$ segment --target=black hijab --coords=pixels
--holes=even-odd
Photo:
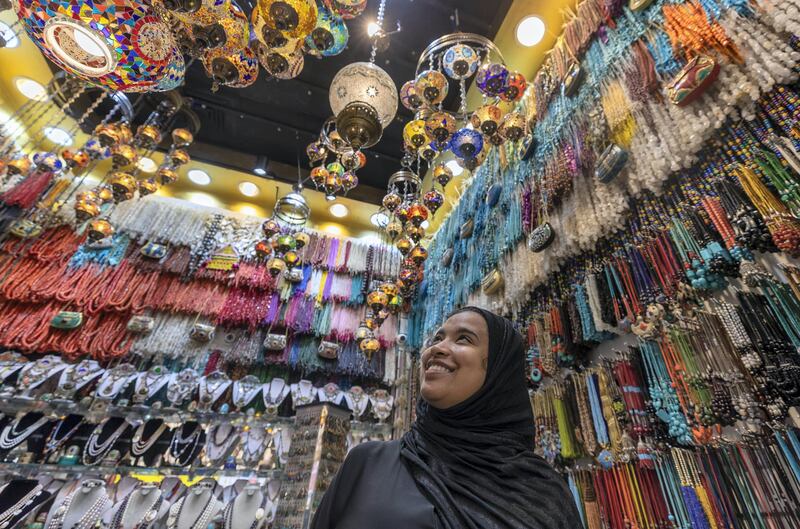
[[[442,529],[505,528],[559,529],[579,529],[582,525],[570,492],[563,478],[545,461],[533,453],[534,437],[533,415],[526,384],[524,365],[524,347],[522,338],[507,319],[475,307],[462,309],[480,314],[486,321],[489,332],[489,353],[486,379],[480,390],[464,402],[445,410],[436,409],[420,398],[417,408],[417,420],[401,441],[401,456],[419,488],[434,506]]]

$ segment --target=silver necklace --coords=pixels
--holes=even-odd
[[[184,456],[188,454],[190,455],[194,453],[199,442],[202,430],[199,424],[195,424],[195,428],[189,436],[184,438],[182,434],[185,424],[178,429],[174,433],[170,448],[170,450],[178,466],[183,466],[189,463],[183,460]]]
[[[209,497],[207,502],[194,522],[184,529],[192,529],[196,528],[200,529],[204,529],[211,517],[211,507],[214,502],[214,494],[209,492]],[[169,515],[167,525],[170,529],[176,529],[180,527],[180,522],[183,509],[186,503],[187,496],[179,500],[180,505],[177,508],[177,513],[174,517]]]
[[[123,420],[121,424],[101,443],[97,443],[109,419],[106,419],[95,428],[89,438],[87,443],[84,448],[83,457],[83,463],[86,465],[96,464],[110,451],[113,446],[129,426],[128,420]],[[89,460],[95,460],[92,462]]]
[[[193,393],[198,384],[198,376],[197,372],[191,369],[186,369],[182,371],[170,381],[167,390],[167,399],[175,406],[181,406],[187,398]]]
[[[163,498],[161,494],[157,489],[147,494],[156,497],[141,517],[134,524],[130,525],[126,524],[126,519],[131,502],[131,497],[141,489],[137,488],[126,497],[125,502],[118,512],[121,514],[112,521],[111,527],[115,529],[141,529],[150,525],[156,518],[161,505],[163,502]]]
[[[15,419],[11,424],[5,427],[0,435],[0,449],[9,450],[19,445],[37,430],[49,421],[48,416],[43,416],[21,431],[16,430],[25,416]]]
[[[135,457],[141,457],[156,443],[167,428],[167,424],[162,421],[162,424],[157,428],[155,432],[142,442],[145,427],[147,423],[144,423],[139,426],[134,434],[131,447],[131,454]]]
[[[145,402],[149,398],[157,393],[168,381],[168,375],[164,375],[162,366],[157,366],[140,375],[136,379],[134,391],[133,401],[138,404]]]
[[[60,397],[68,397],[72,395],[93,379],[99,375],[98,370],[99,366],[96,362],[85,360],[76,365],[67,368],[62,374],[57,388],[55,394]]]
[[[89,529],[96,525],[100,517],[106,509],[110,501],[104,492],[101,492],[100,496],[93,504],[73,526],[66,529]],[[72,503],[81,489],[78,489],[68,496],[62,504],[56,511],[46,529],[64,529],[64,520],[70,509]]]
[[[122,364],[112,369],[107,371],[97,390],[97,395],[102,398],[112,398],[116,396],[128,382],[130,378],[136,373],[134,366],[130,364]]]
[[[231,425],[229,431],[225,438],[221,441],[216,440],[218,433],[223,426],[230,426],[228,425],[218,424],[213,427],[213,432],[209,432],[206,450],[206,455],[209,462],[212,466],[217,466],[223,461],[228,454],[236,440],[237,429]]]
[[[289,392],[289,388],[283,379],[277,378],[271,381],[269,385],[269,389],[263,393],[264,401],[267,414],[271,416],[276,415],[281,404],[285,399]]]
[[[292,396],[294,407],[310,404],[314,401],[315,396],[314,387],[312,383],[308,381],[301,381],[292,388]]]
[[[233,400],[236,407],[240,409],[248,405],[255,397],[261,386],[259,381],[254,375],[248,375],[233,383]]]
[[[206,407],[209,407],[220,398],[222,394],[230,384],[230,381],[225,373],[215,372],[201,379],[199,395],[200,397],[200,404]]]
[[[252,429],[252,428],[245,433],[246,438],[243,442],[242,453],[242,459],[245,464],[249,466],[255,466],[260,460],[266,448],[266,445],[269,439],[264,429]],[[255,439],[257,443],[251,443],[251,437]],[[255,444],[255,450],[250,447]]]
[[[42,485],[37,483],[36,486],[13,505],[1,513],[0,514],[0,529],[6,529],[14,518],[23,513],[25,508],[34,502],[35,498],[41,493],[43,489]],[[0,489],[0,493],[5,491],[10,484],[9,482]]]

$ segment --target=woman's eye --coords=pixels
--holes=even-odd
[[[461,335],[460,337],[459,335],[457,342],[465,342],[470,343],[470,342],[469,338],[465,335]]]

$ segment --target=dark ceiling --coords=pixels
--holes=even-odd
[[[306,55],[304,69],[297,79],[285,81],[271,80],[263,69],[256,83],[245,89],[221,88],[215,93],[211,91],[212,84],[198,60],[188,70],[181,92],[193,100],[193,108],[201,119],[202,127],[191,150],[192,158],[248,172],[252,170],[259,154],[270,159],[270,169],[280,180],[296,180],[296,161],[299,153],[304,175],[309,167],[305,152],[306,145],[317,138],[321,125],[331,114],[328,98],[328,88],[337,71],[349,63],[368,60],[371,46],[366,30],[367,23],[376,18],[379,0],[371,0],[364,14],[347,22],[350,35],[349,46],[337,57],[319,59]],[[387,71],[398,87],[414,76],[419,53],[435,38],[456,30],[456,8],[460,30],[494,38],[512,0],[393,0],[387,2],[384,31],[394,30],[399,20],[403,30],[391,36],[389,49],[378,55],[376,63]],[[403,126],[413,115],[400,105],[397,118],[386,130],[380,143],[366,151],[369,163],[357,173],[361,184],[347,195],[354,199],[377,204],[382,196],[389,176],[400,168]],[[241,7],[249,11],[252,7],[240,0]]]

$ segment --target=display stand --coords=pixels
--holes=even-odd
[[[349,412],[326,403],[298,407],[290,452],[285,472],[287,478],[281,490],[281,498],[273,525],[273,529],[307,529],[323,495],[346,455],[346,442],[350,427]]]

